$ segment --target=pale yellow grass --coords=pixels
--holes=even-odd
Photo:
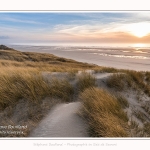
[[[88,88],[90,89],[86,89],[80,96],[80,100],[83,101],[84,107],[83,106],[83,111],[84,117],[88,120],[89,128],[89,132],[90,136],[95,137],[127,137],[128,135],[127,126],[127,122],[128,120],[126,115],[123,111],[121,107],[116,98],[111,95],[107,92],[101,89],[95,88]]]

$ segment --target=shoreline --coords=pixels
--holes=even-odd
[[[136,58],[128,58],[129,53],[127,53],[123,48],[122,52],[120,49],[116,50],[106,50],[108,49],[100,50],[96,48],[97,49],[92,49],[86,48],[82,50],[76,49],[79,47],[75,47],[71,49],[70,47],[56,47],[46,46],[48,47],[40,46],[13,46],[16,50],[20,50],[26,52],[32,52],[47,53],[55,55],[59,57],[63,57],[68,59],[72,59],[81,62],[86,63],[93,64],[104,67],[110,67],[118,69],[122,69],[140,71],[150,71],[150,62],[149,64],[150,53],[148,49],[147,52],[148,53],[141,53],[141,49],[138,54],[137,51],[131,51],[131,57],[135,55],[138,57]],[[148,58],[149,59],[144,59],[145,57],[146,55]],[[125,57],[125,58],[120,56],[124,55]],[[143,59],[140,59],[140,57],[143,57]]]

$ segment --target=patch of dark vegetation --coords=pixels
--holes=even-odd
[[[129,103],[127,99],[123,96],[119,94],[118,94],[116,95],[115,95],[119,103],[122,107],[123,108],[128,108],[129,107]]]
[[[150,137],[150,123],[145,123],[144,126],[144,131],[147,135],[147,137]]]
[[[145,75],[146,77],[145,78],[146,82],[150,85],[150,72],[146,72]]]
[[[90,87],[95,87],[96,85],[96,81],[95,77],[88,73],[85,72],[81,73],[78,77],[78,85],[77,83],[78,91],[81,92],[82,92],[86,89]]]
[[[60,72],[64,70],[64,71],[69,70],[77,70],[94,69],[98,68],[100,69],[101,67],[95,65],[79,62],[78,62],[74,60],[58,57],[54,55],[45,53],[28,52],[24,52],[13,50],[1,50],[0,53],[0,65],[8,66],[23,67],[33,67],[38,68],[42,70],[50,70],[55,72],[55,70]]]
[[[117,71],[119,70],[111,67],[103,67],[102,70],[102,72],[115,73],[119,72]]]
[[[106,83],[108,87],[113,88],[118,91],[122,91],[127,87],[125,86],[130,87],[131,87],[132,83],[132,82],[129,76],[125,74],[121,73],[116,73],[112,75],[107,79]]]
[[[113,88],[118,91],[122,91],[126,88],[124,87],[128,87],[128,89],[134,88],[132,89],[137,90],[139,89],[143,91],[143,92],[149,96],[150,96],[150,85],[147,83],[145,83],[145,79],[146,77],[146,81],[149,82],[149,73],[146,73],[146,74],[143,72],[132,71],[126,70],[125,72],[125,70],[122,72],[113,74],[107,81],[107,86],[111,88]]]
[[[131,80],[135,83],[133,84],[137,87],[135,88],[139,88],[144,91],[144,93],[148,95],[149,97],[150,95],[150,85],[145,83],[144,81],[145,75],[143,72],[129,71],[127,73],[131,78]],[[147,77],[147,81],[149,78],[150,77]]]
[[[0,45],[0,50],[15,50],[12,48],[10,48],[4,45]]]

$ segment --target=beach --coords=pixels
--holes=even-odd
[[[100,47],[80,46],[37,46],[17,45],[11,45],[11,47],[17,50],[31,52],[49,53],[57,56],[75,60],[78,61],[87,63],[99,65],[99,66],[112,67],[119,69],[126,69],[140,71],[150,71],[150,48],[148,47],[132,48],[134,47]]]

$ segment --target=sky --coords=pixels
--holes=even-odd
[[[15,12],[17,13],[9,12],[0,12],[0,44],[46,44],[55,44],[53,45],[62,44],[81,44],[85,45],[89,44],[93,45],[102,44],[134,44],[150,44],[150,12],[143,11],[139,12],[111,12],[21,12]]]

